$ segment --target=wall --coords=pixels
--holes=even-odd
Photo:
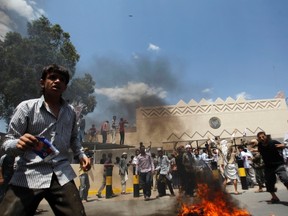
[[[239,138],[243,137],[244,130],[247,136],[255,136],[258,132],[263,130],[274,138],[282,138],[288,129],[287,125],[288,117],[287,106],[285,100],[280,98],[261,100],[245,100],[242,98],[237,99],[236,101],[231,98],[227,98],[227,100],[218,99],[213,103],[203,99],[198,103],[192,100],[187,104],[182,100],[174,106],[167,106],[138,108],[136,112],[137,136],[139,140],[151,141],[153,145],[161,147],[167,145],[171,148],[175,142],[184,143],[196,141],[196,140],[204,142],[208,139],[218,136],[223,139],[230,139],[234,135]],[[219,128],[211,126],[211,118],[216,118],[220,120]]]

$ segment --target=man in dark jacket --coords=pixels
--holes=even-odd
[[[272,196],[271,203],[277,203],[280,201],[276,194],[275,195],[276,190],[275,186],[276,182],[276,176],[277,174],[280,180],[286,187],[288,190],[288,178],[287,171],[286,171],[284,159],[281,153],[285,145],[280,143],[279,141],[273,140],[268,137],[265,132],[262,131],[257,134],[258,144],[258,150],[260,153],[263,159],[265,166],[265,175],[267,192],[269,192]]]

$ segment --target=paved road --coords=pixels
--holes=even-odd
[[[103,198],[99,199],[94,196],[89,197],[90,202],[84,203],[85,208],[88,216],[102,215],[132,216],[177,216],[178,211],[177,210],[179,196],[173,197],[167,196],[156,199],[152,199],[149,201],[144,201],[143,197],[133,198],[133,194],[125,194],[127,195],[122,195],[109,199]],[[251,215],[256,216],[288,216],[288,190],[280,183],[277,184],[278,190],[277,194],[282,202],[275,204],[270,204],[269,201],[271,199],[270,194],[266,192],[260,193],[254,193],[256,188],[245,190],[238,190],[243,193],[239,195],[235,195],[231,193],[232,198],[234,198],[239,201],[239,206],[248,210]],[[45,210],[39,216],[50,216],[54,215],[46,201],[43,201],[38,208]],[[233,191],[232,185],[227,187],[228,193]],[[156,197],[157,193],[153,191],[152,197]],[[238,188],[242,188],[240,184]]]
[[[280,202],[276,204],[272,204],[269,202],[271,198],[271,197],[270,193],[265,192],[261,193],[254,193],[255,189],[251,189],[243,191],[241,195],[236,195],[238,196],[233,195],[239,202],[241,206],[249,211],[251,215],[256,216],[288,216],[288,192],[286,188],[283,184],[279,183],[277,185],[278,190],[277,195],[281,201],[282,202]]]

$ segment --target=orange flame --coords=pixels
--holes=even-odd
[[[198,184],[197,188],[197,195],[196,200],[197,200],[195,204],[182,204],[180,212],[177,216],[250,216],[249,212],[244,209],[239,209],[235,203],[233,203],[232,199],[229,194],[225,193],[221,190],[211,191],[207,184]]]

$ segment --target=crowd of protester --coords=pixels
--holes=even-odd
[[[103,153],[99,163],[103,164],[103,168],[102,184],[96,194],[98,198],[103,198],[102,193],[106,185],[106,168],[116,166],[120,176],[121,191],[121,195],[127,194],[126,185],[128,178],[128,168],[135,168],[140,181],[139,184],[145,200],[151,199],[151,191],[157,191],[157,198],[168,195],[166,192],[168,190],[170,196],[175,196],[175,190],[179,190],[179,194],[189,197],[195,196],[197,185],[202,182],[213,177],[213,170],[218,172],[218,180],[224,191],[226,191],[226,185],[231,184],[234,188],[234,194],[241,194],[238,189],[240,182],[240,178],[238,172],[238,165],[240,160],[243,164],[248,188],[256,188],[254,193],[260,193],[266,191],[271,193],[272,197],[271,202],[275,203],[279,201],[275,193],[277,189],[274,188],[276,175],[277,175],[287,188],[287,161],[288,156],[285,144],[281,144],[281,150],[276,152],[281,152],[279,160],[276,167],[268,167],[269,178],[264,178],[267,171],[261,152],[258,147],[259,143],[266,142],[276,142],[279,146],[280,142],[273,140],[263,132],[260,132],[257,139],[247,140],[243,139],[240,144],[236,144],[233,140],[229,141],[217,139],[208,142],[200,147],[194,147],[189,143],[182,145],[175,145],[174,152],[162,150],[164,148],[157,148],[156,152],[151,152],[151,144],[146,147],[140,141],[140,147],[135,150],[135,155],[130,155],[130,160],[128,160],[128,154],[124,151],[120,157],[115,157],[115,162],[113,162],[112,154]],[[79,177],[80,181],[79,192],[81,200],[87,202],[90,185],[88,171],[79,166]],[[8,184],[6,179],[4,184],[1,187],[1,197],[3,197]],[[91,159],[93,159],[93,153],[84,147],[84,153]],[[278,157],[274,155],[266,159],[266,165],[271,160],[275,163],[272,157]],[[281,165],[285,166],[285,171],[276,169]],[[263,133],[265,134],[265,140],[260,140]],[[116,196],[112,190],[112,197]],[[269,186],[265,190],[268,181]]]
[[[260,138],[250,140],[242,139],[240,144],[236,144],[234,140],[229,141],[217,139],[211,140],[199,147],[194,147],[189,143],[182,145],[176,145],[173,152],[168,152],[161,148],[157,148],[156,152],[151,152],[151,144],[146,147],[140,141],[140,147],[136,149],[135,154],[130,156],[130,160],[126,162],[128,153],[124,152],[120,160],[119,167],[119,173],[121,176],[121,194],[126,194],[126,184],[125,177],[128,172],[128,167],[131,166],[135,167],[137,176],[139,175],[139,183],[145,200],[151,199],[151,191],[158,191],[157,197],[167,196],[166,191],[168,190],[170,196],[175,196],[175,189],[181,194],[188,197],[194,197],[198,184],[204,182],[209,183],[216,171],[217,174],[217,180],[220,186],[226,191],[226,185],[229,184],[233,185],[235,195],[241,194],[238,189],[240,183],[239,170],[239,161],[243,166],[245,171],[246,181],[246,185],[250,188],[255,188],[255,193],[260,193],[266,191],[270,192],[273,198],[270,202],[277,202],[277,198],[274,189],[275,183],[273,179],[277,174],[283,183],[287,188],[287,171],[280,171],[273,167],[272,171],[270,170],[269,179],[265,178],[265,173],[267,173],[267,167],[264,162],[266,160],[266,165],[271,160],[278,165],[282,165],[287,169],[287,158],[285,145],[283,143],[277,152],[281,152],[280,157],[276,163],[272,156],[268,159],[263,159],[258,144],[262,145],[261,137],[259,137],[263,131],[256,135]],[[267,180],[271,186],[265,191]],[[265,142],[274,142],[269,136]],[[124,164],[124,168],[120,166],[120,164]],[[277,147],[270,146],[272,149]]]

